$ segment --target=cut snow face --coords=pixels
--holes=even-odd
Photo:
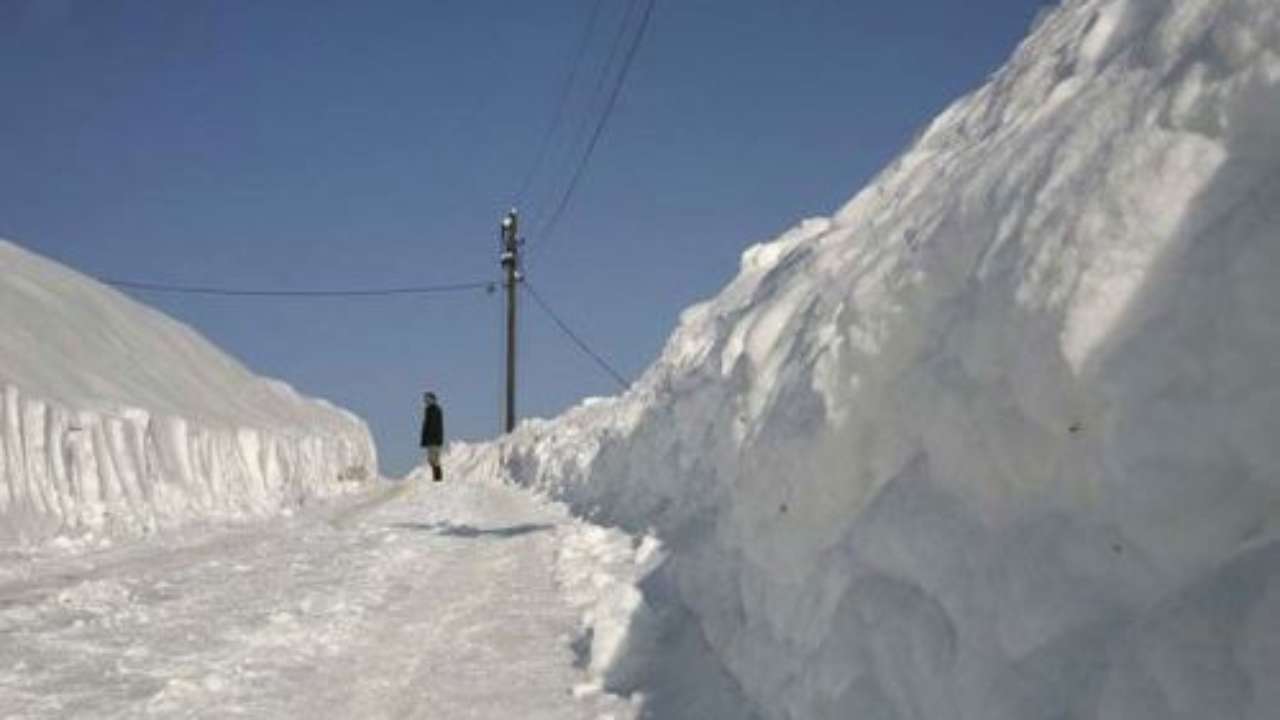
[[[687,311],[658,362],[622,397],[588,403],[553,421],[530,421],[493,452],[511,478],[565,499],[584,515],[658,538],[667,555],[653,573],[663,598],[616,596],[649,614],[664,601],[681,604],[741,691],[769,718],[1273,718],[1280,569],[1280,236],[1280,6],[1272,0],[1071,0],[1042,18],[1005,68],[933,121],[912,148],[831,218],[807,221],[777,240],[745,252],[739,276],[718,297]]]
[[[270,514],[299,505],[308,498],[338,493],[353,480],[374,474],[376,465],[374,447],[363,421],[320,400],[304,398],[282,382],[257,377],[189,328],[88,278],[0,240],[0,439],[0,543],[38,539],[57,533],[89,538],[151,530],[192,520]]]

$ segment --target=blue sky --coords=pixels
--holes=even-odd
[[[2,0],[0,6],[0,235],[90,274],[169,283],[283,289],[425,285],[497,278],[497,226],[534,162],[596,0],[497,1],[183,0]],[[531,256],[530,281],[572,327],[630,379],[653,361],[683,308],[714,293],[735,273],[740,252],[806,217],[831,213],[895,156],[926,121],[1000,65],[1027,31],[1042,2],[925,0],[897,3],[826,0],[660,0],[620,100],[567,211],[550,239],[533,234],[572,168],[568,139],[599,106],[592,92],[628,0],[603,0],[565,120],[522,206]],[[418,461],[419,393],[429,387],[440,393],[450,436],[479,440],[497,434],[501,394],[501,297],[478,291],[451,295],[372,299],[247,299],[132,295],[191,324],[255,370],[347,406],[370,421],[387,473],[400,474]],[[614,384],[526,300],[521,328],[520,413],[551,416],[587,395],[612,393]]]

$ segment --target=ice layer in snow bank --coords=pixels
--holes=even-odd
[[[659,537],[667,557],[655,574],[697,618],[700,632],[748,698],[769,718],[1152,718],[1273,718],[1280,702],[1280,251],[1280,4],[1270,0],[1072,0],[1041,18],[1031,36],[988,84],[943,112],[904,155],[832,218],[814,220],[745,253],[740,274],[717,298],[687,311],[658,362],[623,397],[587,403],[555,421],[526,423],[499,451],[512,478],[565,498],[586,514]]]
[[[319,400],[304,398],[282,382],[257,377],[189,328],[92,280],[7,242],[0,243],[0,542],[38,539],[54,533],[135,533],[196,519],[268,514],[298,505],[310,497],[338,493],[353,479],[376,473],[375,450],[365,424],[353,415]]]

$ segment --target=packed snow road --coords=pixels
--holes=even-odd
[[[586,678],[571,649],[580,618],[556,582],[554,556],[570,522],[561,510],[518,491],[463,482],[419,485],[411,494],[383,503],[360,501],[270,525],[164,544],[144,543],[95,553],[10,561],[0,580],[0,718],[267,717],[344,718],[623,718],[635,715],[630,705],[611,695],[582,691]]]

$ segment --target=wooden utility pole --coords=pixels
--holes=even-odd
[[[501,263],[505,276],[504,285],[507,295],[506,362],[506,385],[504,429],[508,434],[515,428],[516,420],[515,395],[516,391],[516,336],[517,284],[520,280],[519,265],[519,257],[518,218],[516,210],[512,209],[501,222],[501,240],[502,244]]]

